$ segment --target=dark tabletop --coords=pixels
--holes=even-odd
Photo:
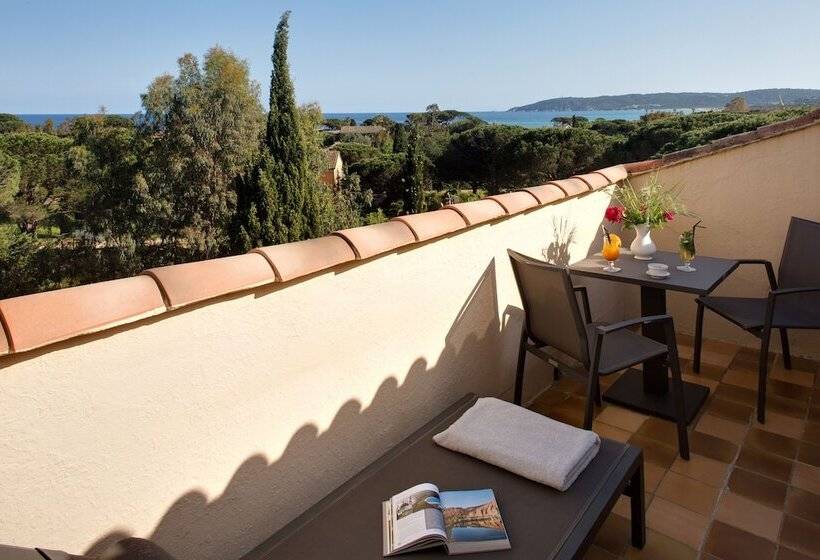
[[[681,272],[675,268],[682,263],[677,253],[658,251],[650,261],[634,259],[629,252],[623,251],[615,266],[621,268],[621,272],[613,273],[603,271],[606,262],[599,253],[569,266],[571,274],[591,277],[661,289],[693,293],[702,295],[710,292],[733,271],[737,264],[736,260],[702,256],[698,255],[692,263],[697,272]],[[670,276],[663,279],[653,278],[646,274],[648,263],[663,263],[669,266]]]

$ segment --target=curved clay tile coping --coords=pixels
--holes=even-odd
[[[469,226],[493,220],[506,215],[505,209],[496,200],[486,198],[485,199],[448,205],[445,208],[451,209],[459,213]]]
[[[594,171],[602,176],[610,183],[608,184],[613,184],[626,178],[628,175],[626,168],[622,165],[617,165]]]
[[[16,297],[0,301],[0,311],[9,330],[10,342],[14,352],[26,351],[80,335],[91,333],[160,313],[166,310],[159,288],[153,279],[146,275]]]
[[[407,225],[412,231],[417,241],[424,241],[438,237],[458,230],[463,229],[469,225],[463,217],[455,210],[446,208],[417,214],[404,215],[395,218],[391,221],[398,221]]]
[[[489,199],[496,201],[502,206],[509,215],[515,214],[540,205],[537,198],[533,195],[525,191],[517,191],[486,197]]]
[[[345,239],[355,251],[358,260],[362,260],[415,242],[416,239],[411,229],[404,223],[397,221],[390,221],[381,223],[342,230],[332,233]]]
[[[576,178],[581,180],[587,184],[590,190],[596,190],[602,188],[611,184],[611,183],[604,175],[594,172],[585,174],[573,176],[571,178]]]
[[[548,182],[547,184],[558,186],[561,190],[565,192],[568,197],[588,192],[590,191],[588,184],[577,178],[557,180]]]
[[[3,326],[0,324],[0,355],[8,354],[10,350],[6,334]]]
[[[540,204],[547,204],[566,197],[566,193],[560,188],[553,184],[546,184],[522,189],[532,195],[538,200]]]
[[[274,282],[275,276],[272,268],[265,257],[256,253],[242,255],[168,266],[146,270],[143,274],[153,277],[160,285],[167,299],[169,308],[173,309],[208,299]]]
[[[275,272],[277,281],[284,282],[347,262],[353,261],[357,258],[349,243],[339,236],[331,235],[325,237],[253,249],[252,252],[260,254],[267,259]]]

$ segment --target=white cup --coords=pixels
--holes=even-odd
[[[665,264],[661,263],[650,263],[647,265],[648,269],[654,272],[667,271],[669,267]]]

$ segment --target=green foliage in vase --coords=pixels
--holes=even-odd
[[[676,215],[686,214],[685,206],[679,201],[681,188],[677,187],[668,188],[661,185],[656,174],[650,177],[646,184],[639,188],[635,187],[626,179],[622,185],[615,188],[615,197],[622,207],[622,215],[621,222],[625,228],[630,228],[644,223],[652,228],[661,228],[665,223],[674,219]]]

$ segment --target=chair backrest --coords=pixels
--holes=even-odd
[[[816,286],[820,286],[820,259],[817,254],[820,249],[820,223],[792,216],[784,246],[778,273],[778,285],[782,288],[790,288]]]
[[[524,309],[527,335],[540,346],[552,346],[588,367],[589,359],[586,330],[573,289],[567,269],[525,256],[512,250],[508,252]]]

